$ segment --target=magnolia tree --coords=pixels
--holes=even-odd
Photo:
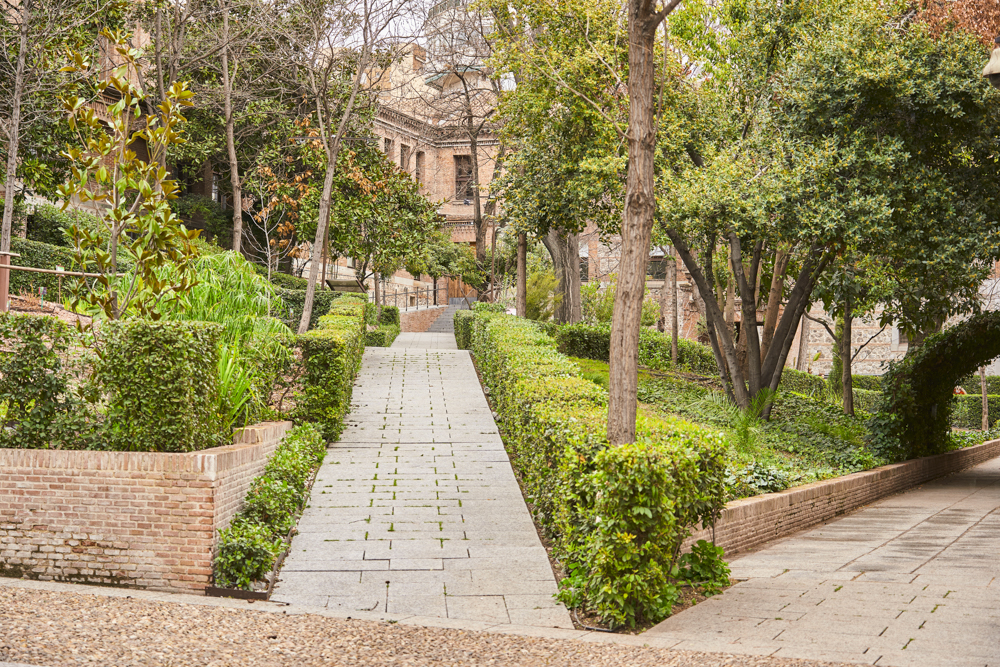
[[[183,108],[192,106],[192,94],[182,82],[173,84],[155,114],[142,114],[146,98],[137,85],[137,50],[130,46],[128,34],[106,30],[102,34],[113,47],[117,65],[97,78],[95,90],[103,106],[73,95],[63,100],[71,129],[78,134],[78,146],[67,149],[64,155],[71,165],[72,178],[58,189],[66,207],[72,198],[90,206],[101,224],[97,230],[73,224],[68,231],[74,245],[74,257],[83,272],[96,274],[79,282],[74,289],[74,308],[83,305],[110,319],[121,319],[127,312],[154,320],[159,319],[164,302],[179,297],[193,285],[192,262],[198,255],[191,243],[199,232],[186,229],[167,203],[176,196],[177,186],[159,162],[169,147],[182,142]],[[90,71],[93,65],[82,55],[76,54],[71,71]],[[128,272],[119,272],[127,261]],[[139,157],[142,150],[149,158]]]

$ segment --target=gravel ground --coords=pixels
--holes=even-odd
[[[348,665],[464,666],[469,665],[533,665],[587,667],[592,665],[678,667],[822,667],[834,663],[772,658],[683,652],[660,649],[411,626],[381,622],[335,619],[312,615],[286,615],[264,612],[91,595],[0,587],[0,660],[52,667],[86,664],[123,666],[152,665],[167,667],[195,666]]]

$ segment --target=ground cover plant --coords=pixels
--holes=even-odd
[[[536,520],[554,543],[555,552],[570,574],[562,583],[561,599],[571,607],[593,613],[611,627],[635,627],[657,622],[670,613],[684,579],[678,559],[679,547],[696,524],[711,525],[724,505],[724,446],[718,433],[676,418],[647,415],[640,419],[637,443],[610,448],[606,438],[607,392],[581,375],[581,368],[556,349],[557,342],[532,322],[482,309],[467,316],[456,329],[471,321],[471,347],[516,468],[535,511]],[[711,561],[722,559],[718,552],[700,553]],[[715,571],[722,570],[706,563],[698,566]]]

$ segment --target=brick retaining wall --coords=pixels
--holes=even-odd
[[[252,479],[259,474],[290,426],[291,422],[270,422],[249,427],[234,435],[234,444],[187,454],[45,450],[0,449],[0,575],[37,579],[115,585],[178,592],[200,592],[213,581],[211,564],[217,529],[226,527],[238,510]]]
[[[755,549],[772,540],[829,520],[890,495],[900,492],[942,476],[963,470],[1000,456],[1000,439],[935,456],[917,459],[792,488],[782,491],[729,502],[715,528],[715,545],[724,547],[727,557]],[[706,529],[695,534],[684,545],[685,549],[698,539],[712,540],[712,530]]]
[[[418,310],[404,311],[400,310],[400,324],[402,332],[426,332],[431,325],[445,310],[447,306],[437,306],[439,307],[422,308]]]

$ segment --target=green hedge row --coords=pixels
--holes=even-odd
[[[263,473],[252,481],[242,509],[228,528],[220,530],[214,566],[215,585],[222,587],[252,590],[254,582],[262,581],[270,574],[277,558],[284,548],[283,541],[293,527],[308,495],[310,480],[325,456],[326,445],[319,431],[311,424],[296,427],[287,434],[270,459]]]
[[[366,323],[370,306],[366,298],[345,296],[333,302],[328,313],[318,319],[318,327],[296,337],[304,368],[302,389],[297,398],[295,418],[317,423],[326,440],[335,440],[342,430],[343,418],[349,407],[354,380],[360,367],[366,339]]]
[[[467,350],[471,349],[472,339],[472,326],[475,313],[469,310],[459,310],[454,313],[453,323],[454,333],[456,340],[456,344],[459,349]]]
[[[306,289],[288,289],[280,287],[274,291],[281,299],[288,313],[281,320],[294,331],[296,331],[303,312],[306,294]],[[330,310],[331,305],[344,293],[327,290],[315,290],[309,329],[315,329],[318,325],[319,319]]]
[[[554,334],[560,350],[567,355],[607,362],[610,355],[610,324],[574,324],[557,327]],[[642,329],[640,333],[639,356],[639,363],[650,368],[663,370],[674,367],[671,360],[671,336],[648,329]],[[678,363],[681,368],[706,375],[717,375],[718,371],[711,349],[698,343],[681,338],[678,342]]]
[[[881,390],[881,375],[860,375],[856,374],[852,376],[852,385],[855,390],[859,389],[880,392]]]
[[[952,400],[951,413],[951,424],[952,428],[975,429],[980,429],[982,424],[982,394],[955,395]],[[854,389],[854,408],[871,413],[875,412],[882,395],[881,391],[873,391],[861,389]],[[992,427],[1000,417],[1000,395],[987,395],[990,427]]]
[[[962,379],[958,384],[970,394],[982,394],[982,389],[981,382],[978,374],[973,374]],[[986,376],[987,395],[1000,394],[1000,376]]]
[[[382,324],[376,328],[367,330],[365,336],[365,345],[368,347],[390,347],[396,338],[400,333],[400,328],[398,324]]]
[[[76,210],[68,210],[64,211],[58,207],[50,205],[41,205],[27,215],[26,234],[28,240],[59,246],[69,247],[71,243],[64,231],[74,224],[89,230],[99,230],[102,223],[92,213]]]
[[[218,361],[222,325],[207,322],[126,320],[104,323],[101,332],[105,349],[94,369],[94,378],[106,397],[107,442],[110,449],[122,451],[189,452],[226,444],[230,441],[217,410],[219,390]]]
[[[792,391],[809,396],[821,396],[826,390],[826,382],[823,377],[804,372],[798,371],[794,369],[787,368],[782,371],[781,379],[779,385],[779,390],[784,391]]]
[[[400,312],[398,307],[387,305],[382,306],[382,307],[379,319],[379,323],[385,325],[393,325],[400,326]]]
[[[506,315],[472,312],[456,319],[456,330],[464,340],[464,327],[471,321],[471,348],[499,419],[506,444],[542,527],[552,538],[558,555],[570,573],[559,596],[569,605],[589,609],[614,627],[656,622],[667,615],[677,595],[673,571],[680,545],[695,524],[712,525],[724,505],[724,448],[721,436],[680,420],[638,419],[636,444],[610,447],[606,438],[607,393],[578,375],[579,367],[558,351],[556,341],[528,320]]]

